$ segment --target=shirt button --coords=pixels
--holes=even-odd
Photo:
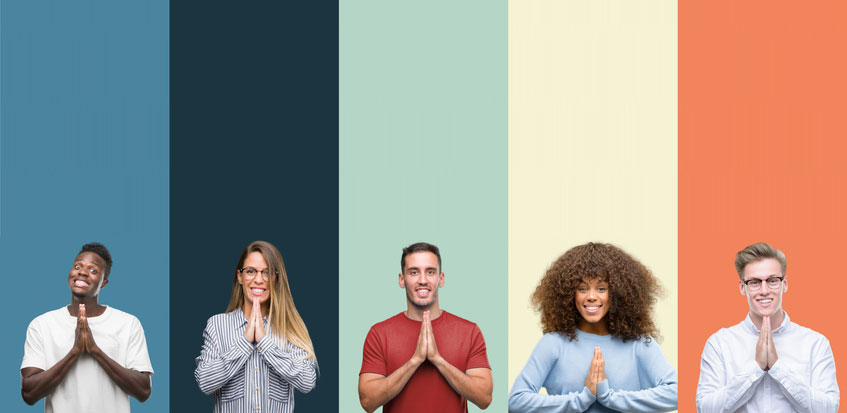
[[[261,345],[260,347],[257,348],[261,351],[262,349]]]
[[[258,368],[254,368],[254,371],[258,371]]]
[[[254,390],[259,391],[260,390],[259,387],[255,387],[257,388]]]

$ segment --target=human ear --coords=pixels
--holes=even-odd
[[[400,273],[398,278],[398,283],[400,287],[401,288],[405,288],[405,284],[404,275],[403,273]]]

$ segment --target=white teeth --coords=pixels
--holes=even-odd
[[[254,288],[250,290],[252,290],[254,294],[260,295],[264,293],[265,290],[264,289],[260,289]]]
[[[75,286],[82,287],[84,287],[89,285],[88,283],[82,280],[75,280],[74,282]]]
[[[766,299],[762,300],[759,300],[760,303],[766,304],[772,302],[772,299]]]

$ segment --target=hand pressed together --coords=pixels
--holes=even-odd
[[[772,368],[778,359],[778,356],[773,341],[772,331],[769,316],[764,316],[759,333],[759,338],[756,345],[756,353],[755,358],[757,363],[761,369],[766,371]]]
[[[606,379],[605,374],[605,364],[600,347],[595,346],[593,356],[585,382],[585,386],[590,390],[592,394],[597,395],[597,384]]]
[[[95,343],[93,335],[88,324],[86,315],[85,304],[79,304],[79,310],[75,332],[74,344],[72,348],[77,354],[87,353],[92,354],[99,351],[99,347]]]
[[[418,365],[427,360],[434,362],[441,358],[440,354],[438,350],[432,327],[429,311],[424,311],[421,328],[417,342],[415,351],[411,359],[414,364]]]
[[[246,339],[252,343],[258,343],[265,335],[264,323],[261,311],[260,302],[258,297],[253,299],[251,313],[248,319],[248,324],[244,335]]]

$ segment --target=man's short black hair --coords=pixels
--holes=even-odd
[[[439,272],[442,268],[441,258],[439,250],[437,246],[424,242],[418,242],[403,248],[401,259],[401,272],[405,272],[405,259],[407,255],[417,252],[425,251],[433,253],[438,258],[438,262]]]
[[[83,245],[78,255],[87,252],[91,252],[96,254],[104,260],[106,264],[105,275],[109,275],[112,264],[112,260],[111,255],[107,248],[103,244],[96,242],[91,242]]]

